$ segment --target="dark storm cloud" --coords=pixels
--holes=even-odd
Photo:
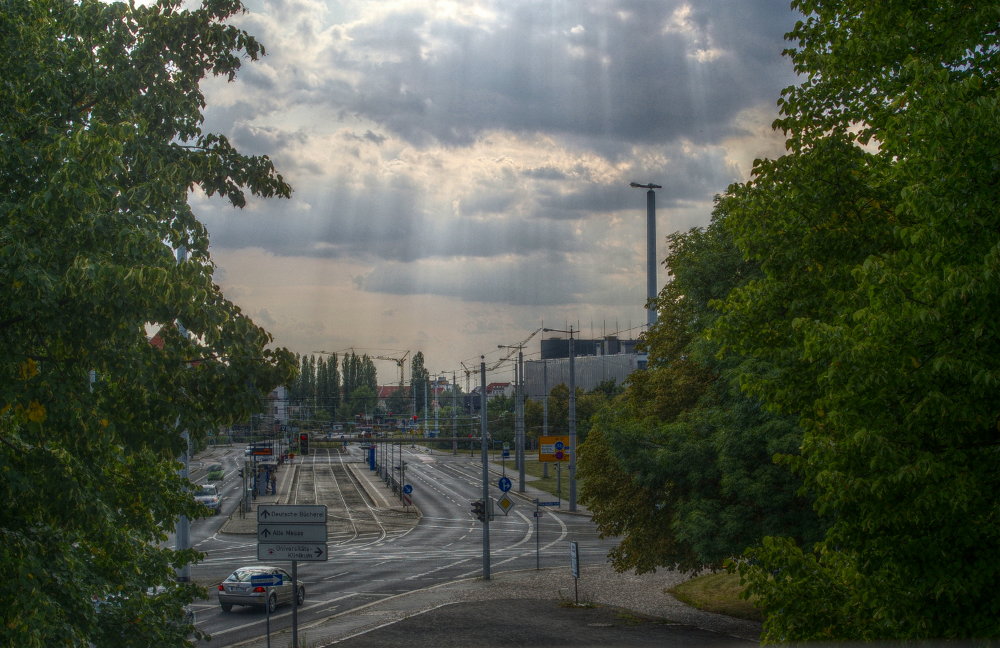
[[[339,187],[321,195],[297,195],[293,202],[268,202],[266,212],[234,212],[217,200],[201,205],[198,212],[211,230],[213,246],[229,248],[262,247],[278,255],[335,258],[353,258],[371,262],[412,262],[420,259],[465,257],[486,258],[508,255],[524,256],[540,251],[572,251],[582,249],[586,244],[573,236],[570,225],[532,218],[499,214],[451,219],[436,218],[424,210],[406,191],[358,193]],[[299,205],[307,201],[312,207],[304,212]],[[482,211],[486,208],[481,204],[472,206]]]
[[[355,278],[355,286],[363,291],[397,295],[413,295],[430,294],[458,299],[468,302],[502,303],[513,306],[547,306],[582,303],[586,293],[606,284],[608,280],[596,272],[582,272],[565,263],[560,254],[552,251],[538,251],[527,258],[515,262],[499,263],[480,259],[429,269],[423,271],[404,264],[389,263],[380,265],[364,275]],[[629,303],[623,297],[622,303]]]
[[[501,17],[492,28],[434,20],[431,15],[413,11],[389,15],[379,22],[364,23],[344,31],[345,41],[329,54],[331,66],[361,75],[352,88],[338,84],[330,93],[349,111],[386,125],[399,135],[418,145],[432,139],[452,145],[465,145],[485,131],[541,132],[636,142],[687,140],[711,143],[736,132],[729,122],[740,109],[763,102],[773,103],[782,87],[791,83],[790,65],[776,65],[782,45],[782,34],[792,26],[793,16],[784,2],[727,2],[693,3],[688,21],[696,30],[666,29],[679,2],[503,2],[495,6]],[[697,51],[717,52],[698,62]]]
[[[541,167],[537,168],[529,169],[523,173],[526,177],[536,179],[562,181],[568,178],[567,174],[563,170],[552,167]]]

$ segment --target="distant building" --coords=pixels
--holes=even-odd
[[[386,412],[392,412],[394,406],[402,402],[407,404],[407,414],[412,407],[411,386],[389,385],[377,386],[377,401],[382,410]]]
[[[503,396],[512,397],[514,394],[514,385],[510,382],[496,382],[487,384],[486,389],[487,400]],[[475,386],[470,393],[464,395],[462,400],[464,409],[469,412],[479,412],[481,404],[481,396],[482,390],[480,386]]]
[[[284,425],[288,424],[289,414],[287,390],[285,386],[278,386],[266,396],[265,420],[270,420],[275,422],[279,425]]]
[[[607,355],[630,354],[635,353],[636,340],[631,339],[623,340],[614,335],[598,339],[574,339],[574,356],[578,357],[600,355]],[[547,360],[569,357],[569,338],[550,338],[541,340],[541,360]]]
[[[502,396],[513,397],[514,389],[512,382],[495,382],[487,384],[486,390],[487,400]]]
[[[575,386],[584,391],[591,391],[604,382],[612,380],[618,385],[623,384],[630,374],[636,371],[645,369],[646,356],[633,353],[615,355],[578,357],[574,358]],[[534,400],[542,400],[546,394],[559,384],[569,385],[569,361],[567,357],[548,360],[524,361],[524,381],[526,398]]]
[[[601,383],[612,380],[620,386],[632,372],[646,369],[647,356],[635,352],[636,340],[624,340],[614,336],[598,339],[574,339],[574,352],[575,386],[584,391],[592,391]],[[524,361],[524,374],[525,394],[528,399],[541,400],[555,386],[562,384],[569,385],[569,340],[562,338],[549,338],[541,341],[541,360]]]

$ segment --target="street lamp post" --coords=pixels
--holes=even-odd
[[[569,385],[568,408],[569,448],[570,453],[569,462],[569,511],[574,513],[577,509],[576,484],[576,459],[577,449],[576,416],[575,373],[574,329],[571,325],[569,330],[563,330],[544,328],[544,332],[552,332],[567,333],[569,337]]]
[[[663,188],[659,185],[650,183],[642,184],[631,182],[630,187],[647,189],[647,323],[649,327],[656,323],[657,314],[654,301],[656,296],[656,273],[655,194],[654,189]]]
[[[182,514],[178,518],[175,530],[175,544],[178,551],[191,549],[190,530],[190,521],[187,515]],[[189,431],[185,428],[181,432],[181,437],[184,443],[184,448],[180,463],[182,464],[180,474],[183,480],[187,481],[189,477],[191,444]],[[188,583],[191,579],[190,564],[186,563],[177,570],[177,582]],[[179,264],[187,261],[187,250],[185,246],[181,246],[177,251],[176,257]],[[187,330],[179,320],[176,323],[179,331],[184,338],[188,337]],[[181,416],[177,416],[178,428]]]

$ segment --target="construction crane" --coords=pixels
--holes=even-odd
[[[498,345],[498,348],[503,348],[510,349],[506,356],[500,359],[493,367],[494,368],[498,367],[504,362],[512,358],[516,352],[521,351],[532,338],[544,329],[540,327],[533,331],[530,335],[519,343],[514,345]]]
[[[463,368],[465,374],[466,382],[466,386],[465,393],[467,394],[471,393],[470,390],[470,375],[475,371],[467,367],[463,362],[459,362]]]
[[[399,369],[400,375],[399,386],[400,384],[400,395],[401,397],[404,384],[404,365],[406,357],[409,355],[410,351],[406,351],[401,357],[392,357],[380,355],[371,356],[375,359],[387,360],[396,362]]]

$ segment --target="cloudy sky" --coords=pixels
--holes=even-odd
[[[206,130],[226,134],[242,152],[269,155],[294,190],[292,199],[253,202],[242,212],[195,193],[192,206],[209,228],[218,281],[226,295],[274,335],[276,344],[300,353],[353,349],[378,356],[423,351],[430,372],[449,372],[499,358],[498,344],[517,344],[538,327],[579,327],[585,336],[617,332],[635,338],[645,322],[645,190],[629,188],[629,182],[657,183],[657,257],[666,257],[666,234],[708,223],[714,194],[747,177],[753,158],[780,155],[782,138],[771,131],[780,89],[795,82],[782,38],[797,19],[785,0],[367,0],[246,0],[249,12],[235,21],[263,42],[268,56],[244,66],[236,82],[206,81]],[[399,380],[395,363],[379,361],[380,383]],[[524,351],[537,354],[540,333]],[[660,267],[658,286],[668,279]]]

